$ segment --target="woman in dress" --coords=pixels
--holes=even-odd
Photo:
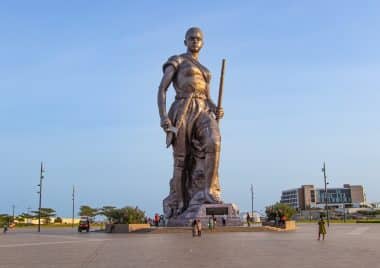
[[[323,217],[321,214],[320,219],[318,222],[318,228],[319,226],[318,235],[318,239],[319,241],[322,233],[322,235],[323,241],[325,238],[325,236],[327,232],[326,231],[325,223],[323,219]]]

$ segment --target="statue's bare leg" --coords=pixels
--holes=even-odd
[[[174,166],[173,170],[174,186],[175,191],[178,204],[176,214],[180,214],[183,210],[184,209],[183,190],[183,181],[184,173],[185,161],[185,157],[182,155],[174,154]]]
[[[173,151],[174,165],[173,169],[174,187],[177,206],[174,212],[176,215],[180,215],[185,209],[185,198],[184,193],[185,189],[185,171],[187,167],[186,164],[186,137],[185,132],[186,134],[186,129],[185,124],[179,130],[176,138],[173,144]]]
[[[220,147],[221,139],[218,126],[217,127],[216,121],[212,119],[207,116],[207,117],[201,120],[199,135],[200,140],[205,153],[204,171],[205,177],[205,191],[204,189],[205,201],[208,203],[220,203],[220,189],[218,172],[220,156]]]

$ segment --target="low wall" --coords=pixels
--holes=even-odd
[[[296,228],[296,222],[294,221],[285,221],[285,230],[295,230]]]
[[[263,227],[265,227],[267,229],[279,231],[287,231],[296,230],[296,221],[292,220],[288,220],[290,221],[285,221],[285,224],[277,225],[276,225],[272,222],[265,222],[263,223]]]
[[[106,224],[105,232],[110,233],[125,233],[134,232],[139,230],[143,230],[150,229],[150,225],[148,224]]]

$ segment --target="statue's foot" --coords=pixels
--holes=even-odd
[[[207,190],[205,190],[204,193],[205,202],[208,203],[213,204],[218,203],[222,203],[220,199],[221,198],[216,197]]]
[[[184,208],[184,203],[183,202],[179,202],[178,205],[177,209],[176,214],[179,215],[183,212]]]

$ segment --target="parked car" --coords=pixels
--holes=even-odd
[[[90,223],[88,219],[81,219],[79,223],[78,230],[78,232],[83,232],[81,231],[86,230],[86,232],[89,232],[90,228]]]

